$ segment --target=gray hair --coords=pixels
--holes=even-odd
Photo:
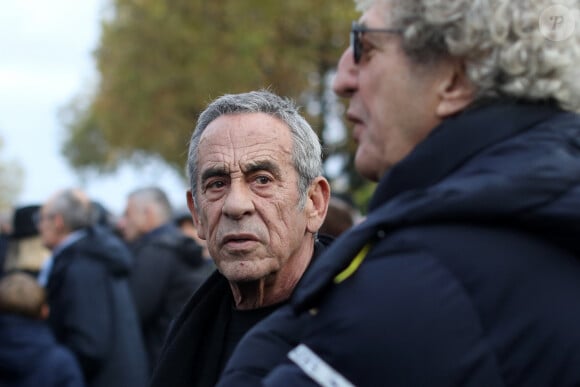
[[[317,135],[308,123],[299,113],[299,109],[292,100],[283,98],[265,90],[237,94],[226,94],[210,103],[206,109],[199,116],[196,127],[190,141],[188,156],[188,173],[193,199],[197,204],[198,152],[199,143],[203,132],[210,123],[222,115],[232,115],[246,113],[265,113],[282,121],[289,127],[293,141],[292,157],[294,166],[299,176],[298,188],[300,195],[299,207],[303,207],[306,202],[308,188],[314,178],[323,174],[322,159],[322,151],[319,139]]]
[[[553,100],[563,109],[580,112],[580,35],[576,30],[570,38],[557,41],[548,40],[539,25],[542,12],[554,4],[551,0],[355,0],[358,9],[363,12],[376,1],[385,1],[392,6],[390,27],[402,30],[402,46],[407,55],[417,64],[428,64],[437,60],[451,57],[464,59],[467,75],[477,90],[476,99],[507,97],[513,99],[536,101]],[[578,0],[568,1],[578,9]]]
[[[66,189],[56,194],[51,204],[50,211],[54,214],[59,214],[62,216],[64,225],[68,230],[73,231],[88,227],[94,224],[94,216],[92,204],[88,197],[81,191],[76,189],[75,189]]]
[[[166,222],[171,219],[173,212],[171,204],[165,192],[159,187],[152,186],[150,187],[145,187],[134,190],[129,193],[128,197],[134,200],[138,206],[149,206],[154,209],[159,221]]]

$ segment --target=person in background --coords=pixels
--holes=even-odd
[[[90,199],[83,191],[76,189],[67,189],[56,192],[43,205],[40,211],[38,226],[44,245],[51,250],[52,256],[39,275],[39,281],[46,284],[48,302],[51,313],[48,321],[58,341],[70,349],[75,355],[83,371],[87,387],[140,387],[147,383],[147,360],[137,315],[129,287],[128,278],[132,262],[132,258],[124,243],[108,231],[94,225],[94,213]]]
[[[49,309],[44,290],[32,275],[22,272],[11,272],[0,278],[0,385],[4,387],[81,387],[85,385],[81,370],[73,354],[65,347],[57,343],[46,321],[49,314]]]
[[[207,241],[209,252],[218,269],[195,294],[175,321],[165,343],[151,386],[214,386],[225,364],[239,340],[252,326],[288,301],[294,288],[313,259],[320,254],[329,243],[328,239],[318,239],[317,234],[326,214],[330,193],[329,183],[322,175],[322,151],[317,135],[299,113],[294,103],[267,91],[253,92],[222,96],[211,103],[200,116],[190,142],[188,161],[190,188],[187,194],[188,205],[200,237]]]
[[[91,202],[93,210],[93,220],[95,225],[101,227],[108,229],[112,232],[116,234],[117,220],[114,214],[104,205],[99,201],[92,199]]]
[[[209,254],[206,241],[200,238],[197,230],[194,223],[191,213],[187,210],[182,212],[177,213],[174,217],[174,222],[176,226],[180,229],[183,234],[193,239],[198,245],[202,247],[202,257],[207,260],[213,263]]]
[[[213,270],[212,264],[202,258],[202,248],[192,239],[183,235],[172,221],[173,211],[165,192],[158,187],[143,187],[135,190],[128,195],[125,211],[119,223],[119,228],[125,240],[129,243],[134,259],[134,264],[130,279],[130,284],[137,309],[148,355],[149,364],[151,369],[155,366],[165,337],[170,324],[186,302]]]
[[[38,274],[45,262],[50,257],[50,252],[43,244],[37,228],[36,221],[40,205],[27,205],[15,209],[12,219],[11,233],[9,233],[7,254],[4,269],[5,272],[18,271],[25,271],[34,276]]]
[[[256,326],[239,344],[218,386],[291,386],[295,385],[374,386],[580,386],[580,243],[580,75],[580,31],[574,31],[574,12],[552,7],[551,0],[361,0],[356,3],[363,16],[352,24],[351,43],[339,60],[333,90],[349,102],[345,117],[353,124],[352,135],[357,145],[354,164],[360,174],[377,183],[365,221],[340,236],[306,273],[289,304]],[[542,28],[550,19],[562,22]]]
[[[322,226],[319,231],[319,233],[329,235],[335,238],[339,236],[358,222],[360,217],[352,202],[348,200],[348,196],[343,196],[336,194],[332,194],[330,200],[327,215]]]

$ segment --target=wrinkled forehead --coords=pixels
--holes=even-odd
[[[201,135],[201,139],[217,131],[225,132],[230,130],[232,134],[239,134],[243,136],[253,132],[271,128],[275,128],[286,127],[286,125],[278,118],[269,114],[260,112],[243,112],[237,113],[225,114],[217,117],[209,123]]]
[[[291,132],[287,125],[281,120],[264,113],[243,113],[245,114],[224,115],[211,122],[203,133],[200,139],[198,157],[198,166],[202,168],[205,163],[217,163],[234,164],[252,162],[252,160],[261,160],[270,159],[274,161],[287,161],[291,155],[292,147],[292,139]]]

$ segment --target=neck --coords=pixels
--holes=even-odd
[[[301,258],[295,257],[290,259],[281,270],[264,277],[257,280],[241,282],[230,282],[230,286],[233,296],[236,309],[243,310],[255,309],[272,305],[286,301],[290,298],[296,285],[306,270],[311,261],[314,250],[313,244]]]

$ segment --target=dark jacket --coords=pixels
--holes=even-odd
[[[0,386],[7,387],[84,387],[84,381],[80,368],[73,354],[67,349],[57,343],[45,321],[35,320],[14,315],[0,314]]]
[[[47,286],[49,304],[51,309],[49,323],[58,341],[68,347],[76,356],[82,368],[88,386],[95,387],[141,387],[146,383],[147,375],[146,356],[136,313],[128,284],[128,276],[131,263],[130,254],[120,240],[104,229],[100,228],[86,229],[87,235],[66,248],[55,256],[53,265]]]
[[[246,335],[231,358],[219,386],[267,385],[272,386],[314,385],[313,376],[333,382],[345,379],[358,386],[580,386],[580,243],[580,117],[543,105],[505,103],[471,109],[443,123],[382,179],[376,189],[366,221],[337,240],[306,274],[288,306],[280,309]]]
[[[172,326],[167,338],[150,386],[155,387],[207,387],[214,386],[225,364],[224,355],[225,340],[234,302],[228,281],[219,272],[215,271],[195,294],[187,304]],[[313,259],[317,257],[332,240],[325,236],[321,241],[316,243]]]
[[[141,237],[132,247],[134,259],[134,266],[130,278],[130,284],[138,312],[148,354],[150,368],[154,367],[171,322],[177,315],[185,303],[210,274],[214,268],[213,264],[203,259],[201,254],[202,250],[193,239],[182,234],[178,228],[172,225],[165,225]]]

